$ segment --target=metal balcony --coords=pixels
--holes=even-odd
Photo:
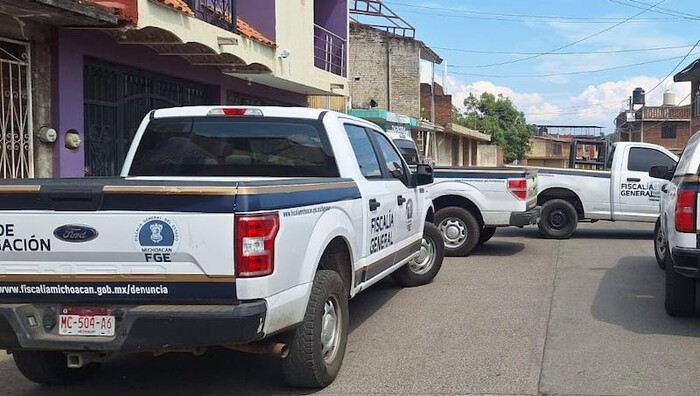
[[[184,0],[194,13],[196,18],[236,34],[237,32],[237,23],[236,0]]]
[[[340,76],[346,76],[346,40],[315,23],[314,28],[314,63],[316,67]]]

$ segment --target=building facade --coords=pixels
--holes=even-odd
[[[4,150],[0,158],[21,158],[7,163],[4,177],[54,176],[54,177],[118,175],[132,138],[142,119],[150,110],[163,107],[210,104],[308,106],[309,96],[320,95],[343,99],[348,96],[347,67],[348,16],[346,0],[289,1],[281,0],[99,0],[83,1],[9,0],[17,8],[4,15],[5,5],[0,6],[0,33],[1,53],[16,54],[10,59],[0,58],[0,78],[11,79],[31,106],[19,99],[11,104],[13,109],[23,108],[32,121],[15,126],[19,133],[18,147],[32,147],[26,153]],[[17,24],[14,14],[29,15],[27,11],[38,7],[36,15],[46,15],[50,4],[68,4],[71,11],[57,10],[64,18],[27,18]],[[56,142],[39,141],[41,127],[55,130]],[[11,114],[9,105],[5,105],[2,114]],[[17,81],[18,71],[28,75]]]
[[[644,142],[660,145],[678,154],[686,146],[691,134],[691,105],[677,106],[668,104],[663,106],[645,106],[633,111],[622,112],[615,118],[616,132],[616,140],[621,141]]]
[[[692,134],[700,130],[700,58],[690,64],[680,72],[674,76],[674,82],[690,82],[691,84],[690,99],[691,97],[690,112],[691,119],[690,126],[690,133]]]

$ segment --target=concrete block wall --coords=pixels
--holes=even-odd
[[[420,78],[419,59],[420,53],[419,46],[416,41],[395,37],[390,37],[384,32],[364,26],[353,24],[350,29],[349,74],[351,99],[353,108],[366,108],[369,101],[374,100],[378,103],[377,108],[391,111],[398,114],[416,117],[420,117]],[[387,48],[389,52],[389,63],[391,67],[387,67]],[[391,87],[389,95],[389,84]]]

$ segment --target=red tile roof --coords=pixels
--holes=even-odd
[[[194,16],[194,13],[186,2],[182,0],[155,0],[178,11],[190,16]]]
[[[237,18],[237,33],[241,35],[257,41],[263,44],[274,47],[275,45],[274,41],[266,37],[240,18]],[[178,11],[190,16],[194,16],[194,13],[187,3],[182,0],[155,0]],[[224,17],[228,22],[232,18],[228,15]]]
[[[250,25],[244,21],[240,18],[237,18],[237,30],[238,34],[242,35],[249,38],[260,42],[263,44],[270,46],[275,46],[275,42],[265,36],[261,33],[256,30]]]

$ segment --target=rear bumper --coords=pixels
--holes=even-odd
[[[535,224],[538,222],[540,214],[540,207],[536,207],[531,209],[524,212],[512,212],[510,216],[509,225],[514,226],[521,227],[527,225]]]
[[[119,352],[187,350],[199,347],[249,343],[262,338],[267,306],[265,300],[255,300],[235,305],[151,305],[116,307],[116,321],[115,336],[108,337],[98,336],[67,336],[58,334],[58,307],[49,305],[29,304],[0,304],[0,349],[12,350],[21,349],[38,349],[42,350]]]
[[[690,248],[683,248],[675,247],[671,249],[673,262],[673,269],[678,273],[684,276],[694,278],[700,278],[700,249]]]

